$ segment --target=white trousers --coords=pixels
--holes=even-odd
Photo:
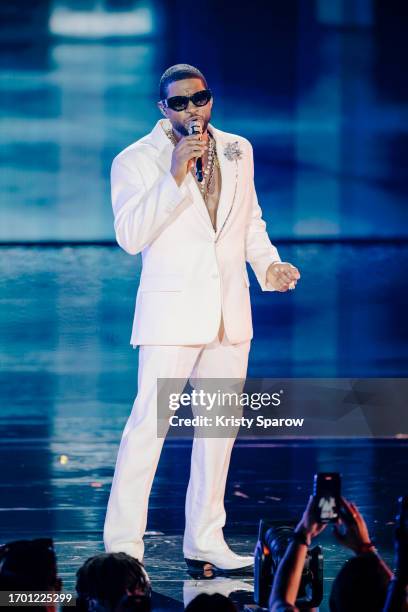
[[[104,526],[104,545],[107,552],[125,552],[142,561],[144,553],[143,537],[146,529],[149,495],[165,438],[157,438],[157,378],[183,379],[184,385],[189,378],[246,378],[250,341],[231,345],[225,335],[221,342],[218,336],[211,344],[188,346],[139,346],[138,392],[121,438]],[[237,431],[226,438],[195,437],[193,442],[190,477],[186,497],[183,551],[185,557],[220,551],[226,548],[222,530],[225,523],[224,493],[232,449]]]

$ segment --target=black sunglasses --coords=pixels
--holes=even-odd
[[[165,106],[175,111],[179,112],[185,110],[188,106],[190,99],[195,106],[199,107],[204,106],[211,100],[212,96],[212,92],[208,89],[204,89],[195,93],[191,96],[175,96],[165,99],[161,101]]]

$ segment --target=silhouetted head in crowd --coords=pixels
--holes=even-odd
[[[82,611],[89,610],[104,612],[127,610],[150,611],[151,589],[150,582],[143,565],[136,559],[123,552],[117,553],[103,553],[89,558],[76,573],[77,578],[76,589],[78,595],[77,608]]]
[[[330,598],[330,612],[382,612],[385,602],[388,584],[388,580],[379,567],[378,560],[374,554],[370,553],[354,557],[345,563],[333,582]]]
[[[57,574],[57,562],[52,538],[40,538],[40,539],[12,541],[0,547],[0,590],[7,591],[34,591],[61,592],[63,582]],[[51,611],[57,609],[55,604],[42,607],[36,607],[35,610],[46,610]]]
[[[237,609],[234,603],[227,597],[218,593],[209,595],[211,594],[202,593],[196,597],[189,603],[185,609],[185,612],[207,612],[211,609],[211,612],[237,612]]]

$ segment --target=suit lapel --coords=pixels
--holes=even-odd
[[[151,132],[151,136],[153,143],[159,150],[159,154],[157,160],[158,165],[165,171],[168,172],[170,168],[171,164],[172,155],[174,148],[174,146],[165,133],[161,125],[161,121],[158,121],[155,127]]]
[[[199,187],[190,171],[186,177],[185,182],[190,192],[193,199],[194,204],[198,213],[209,231],[214,235],[214,229],[211,222],[210,216],[203,198]]]
[[[224,149],[226,144],[226,140],[223,133],[210,125],[210,130],[213,135],[216,142],[218,160],[219,160],[221,176],[221,189],[217,213],[217,237],[219,236],[227,221],[233,205],[237,184],[237,165],[235,161],[228,160],[224,153]]]

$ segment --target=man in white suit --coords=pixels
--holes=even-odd
[[[253,157],[251,144],[243,137],[221,131],[209,123],[213,99],[203,74],[191,65],[179,64],[168,69],[161,78],[159,108],[163,116],[150,133],[122,151],[112,163],[111,181],[115,231],[118,244],[131,255],[141,253],[143,264],[130,343],[139,348],[138,392],[122,435],[104,526],[105,549],[109,552],[123,551],[142,561],[144,553],[143,538],[147,522],[148,499],[163,443],[157,435],[157,379],[222,378],[245,379],[251,339],[253,335],[246,261],[250,264],[263,291],[285,291],[294,288],[300,276],[296,267],[281,261],[276,249],[270,242],[257,200],[253,177]],[[222,529],[225,523],[224,495],[227,475],[235,434],[230,437],[194,437],[190,477],[187,493],[183,553],[190,570],[198,570],[210,563],[218,573],[239,573],[253,566],[253,557],[236,555],[225,542]],[[203,180],[197,174],[196,159],[202,160]],[[195,127],[201,133],[191,134]]]

